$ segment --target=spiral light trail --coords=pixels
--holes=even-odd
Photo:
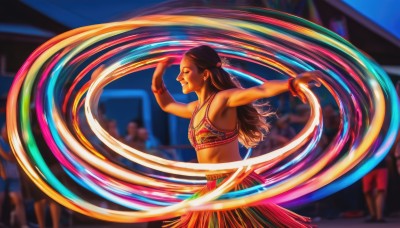
[[[118,222],[141,222],[169,218],[181,215],[189,210],[219,210],[259,204],[266,201],[289,205],[310,202],[344,188],[362,177],[385,157],[394,141],[399,127],[399,101],[389,78],[379,66],[348,42],[332,32],[303,19],[290,15],[258,8],[245,8],[230,10],[199,8],[174,9],[163,14],[138,17],[125,21],[82,27],[57,36],[42,45],[30,55],[16,76],[9,94],[7,104],[7,124],[11,145],[20,165],[39,188],[59,203],[77,212],[100,219]],[[325,150],[317,150],[323,130],[323,119],[320,102],[316,94],[305,85],[300,86],[310,106],[310,118],[302,130],[286,145],[257,157],[246,158],[242,161],[216,164],[196,164],[164,159],[135,149],[114,138],[99,124],[97,111],[100,96],[105,86],[129,74],[153,68],[161,60],[170,56],[180,56],[190,48],[205,44],[217,49],[222,57],[237,61],[243,61],[292,77],[304,71],[319,70],[326,74],[319,80],[333,97],[339,108],[341,122],[336,135]],[[116,210],[99,207],[69,187],[54,175],[38,149],[37,140],[32,131],[32,122],[38,123],[47,144],[64,170],[77,184],[108,201],[124,206],[127,210]],[[117,154],[137,164],[162,172],[165,176],[151,175],[128,169],[103,156],[98,141]],[[205,184],[204,175],[219,173],[233,173],[224,184],[207,194],[194,200],[186,200]],[[261,185],[234,192],[229,191],[253,170],[268,180]],[[230,66],[225,66],[226,70],[240,78],[259,84],[266,80],[265,76]],[[101,65],[107,66],[97,77],[92,78],[91,73]]]

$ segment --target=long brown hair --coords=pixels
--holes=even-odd
[[[239,132],[239,142],[247,148],[254,147],[261,141],[263,140],[265,134],[269,132],[270,126],[265,118],[274,114],[267,109],[269,103],[263,102],[257,102],[237,107],[237,112]],[[211,72],[210,81],[210,86],[216,91],[220,91],[235,88],[243,88],[237,79],[233,77],[221,67],[221,59],[216,51],[209,46],[203,45],[191,49],[185,53],[185,56],[190,58],[198,68],[199,72],[202,72],[207,69]]]

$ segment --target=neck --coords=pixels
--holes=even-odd
[[[198,98],[198,104],[203,104],[209,97],[215,93],[216,92],[210,89],[208,89],[204,87],[200,91],[196,92],[196,94]]]

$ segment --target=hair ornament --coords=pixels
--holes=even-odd
[[[221,57],[221,66],[229,66],[230,64],[229,60],[227,58],[223,57]]]

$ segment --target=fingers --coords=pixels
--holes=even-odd
[[[298,98],[305,104],[307,103],[307,99],[306,95],[302,92],[300,88],[300,84],[304,84],[305,85],[309,88],[316,87],[320,87],[322,84],[320,80],[324,76],[322,72],[318,70],[314,70],[316,71],[310,71],[304,72],[300,74],[295,77],[294,82],[294,88],[296,92]]]
[[[295,93],[294,96],[299,98],[304,104],[307,103],[307,99],[305,95],[301,90],[299,86],[298,85],[293,89],[295,89]]]
[[[321,86],[320,77],[319,78],[321,72],[319,71],[313,71],[311,72],[306,72],[301,74],[297,77],[296,78],[299,83],[303,83],[307,85],[309,87],[319,87]]]
[[[320,87],[321,86],[321,82],[317,81],[312,81],[308,83],[308,86],[311,87]]]
[[[297,94],[299,95],[298,96],[301,101],[305,104],[307,103],[307,99],[305,95],[303,95],[305,94],[301,92]]]
[[[171,60],[167,57],[166,57],[162,59],[158,62],[158,65],[168,65],[168,64],[170,61]]]
[[[171,57],[167,57],[165,58],[158,63],[157,66],[159,68],[165,69],[167,68],[176,62],[175,58]]]
[[[174,62],[174,58],[172,57],[166,57],[166,58],[163,62],[167,65],[169,66],[170,65]]]
[[[306,81],[300,80],[296,82],[295,81],[295,85],[294,88],[296,92],[297,97],[305,104],[307,103],[307,98],[302,90],[301,91],[300,84],[303,84],[307,86],[308,87],[312,86],[312,82],[311,84],[310,81]]]
[[[164,57],[160,62],[161,63],[167,66],[169,66],[173,64],[178,64],[180,62],[180,58],[182,57],[178,56],[171,55],[171,56]]]

